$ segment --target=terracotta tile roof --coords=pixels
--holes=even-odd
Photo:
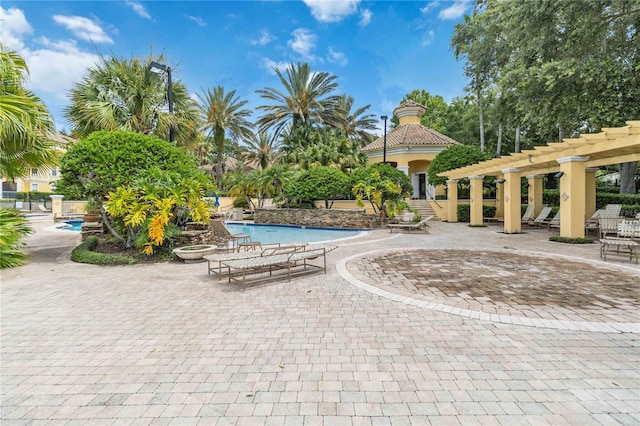
[[[420,124],[406,124],[395,128],[387,133],[387,148],[398,146],[444,146],[461,145],[460,143],[440,133],[426,127]],[[384,148],[384,137],[383,135],[362,149],[364,151],[371,151]]]
[[[418,107],[424,110],[426,110],[425,106],[419,103],[412,100],[406,100],[397,107],[394,110],[394,115],[396,110],[403,108],[410,107]]]

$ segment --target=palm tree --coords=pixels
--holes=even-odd
[[[275,164],[262,170],[255,176],[255,186],[259,191],[263,197],[271,197],[275,203],[283,200],[283,188],[292,181],[294,174],[295,173],[284,164]]]
[[[373,135],[367,130],[375,130],[377,122],[376,115],[364,113],[370,108],[370,104],[351,112],[354,102],[354,98],[345,94],[339,96],[337,107],[339,112],[342,116],[343,122],[341,127],[345,135],[350,139],[359,141],[362,147],[373,141]]]
[[[336,76],[325,72],[312,72],[308,63],[294,65],[292,62],[286,70],[286,77],[279,69],[273,68],[285,89],[284,93],[274,88],[269,88],[255,91],[263,98],[275,102],[275,104],[259,106],[259,110],[268,111],[256,121],[262,131],[272,127],[275,134],[279,135],[289,123],[294,129],[301,125],[318,123],[334,126],[339,126],[343,120],[337,110],[338,96],[330,95],[337,87]]]
[[[208,131],[213,137],[217,153],[217,158],[216,169],[218,189],[222,191],[222,161],[224,148],[225,136],[228,131],[231,138],[235,139],[242,138],[250,139],[252,135],[252,124],[245,119],[251,115],[251,111],[241,108],[249,101],[240,99],[236,95],[235,90],[225,93],[225,89],[221,86],[216,86],[213,91],[209,90],[203,93],[205,131]]]
[[[54,165],[57,157],[49,136],[54,130],[54,126],[47,109],[41,99],[32,92],[24,88],[29,71],[25,61],[15,52],[7,50],[0,42],[0,110],[0,175],[12,179],[28,175],[32,168],[46,167]]]
[[[0,176],[13,180],[18,177],[27,176],[32,168],[47,167],[54,164],[57,156],[48,135],[54,129],[53,124],[46,107],[40,98],[23,87],[29,71],[25,61],[16,52],[7,50],[1,42],[0,44]],[[20,265],[26,261],[23,240],[32,230],[25,219],[14,209],[0,209],[0,269]]]
[[[168,93],[165,75],[152,72],[147,65],[154,59],[103,57],[101,64],[89,69],[81,81],[75,84],[70,93],[71,103],[65,110],[65,114],[74,127],[79,136],[85,136],[97,130],[123,130],[144,133],[154,133],[163,139],[167,139],[171,126],[176,130],[176,139],[179,145],[189,145],[196,136],[200,126],[200,114],[197,103],[191,99],[185,86],[179,81],[172,81],[172,90],[174,106],[174,114],[168,113]],[[164,61],[162,57],[156,60]]]
[[[250,139],[245,141],[247,148],[243,155],[244,159],[248,162],[253,161],[257,162],[262,170],[266,169],[270,165],[272,164],[275,159],[277,154],[278,144],[277,139],[265,131],[261,131]]]

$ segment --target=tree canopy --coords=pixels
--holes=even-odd
[[[120,186],[128,185],[140,174],[154,167],[167,171],[173,171],[185,178],[194,177],[205,183],[210,182],[198,168],[194,160],[177,147],[153,135],[122,131],[98,131],[70,146],[61,161],[61,179],[58,183],[58,192],[70,198],[92,198],[100,201],[104,200],[107,194]]]

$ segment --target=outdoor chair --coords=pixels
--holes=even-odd
[[[535,206],[533,205],[528,205],[521,219],[521,224],[526,224],[533,220],[533,216],[535,211]]]
[[[606,217],[620,217],[621,215],[622,204],[607,204],[603,212],[601,212],[601,216]]]
[[[598,233],[599,225],[599,221],[600,217],[603,217],[605,210],[603,209],[598,209],[590,218],[585,221],[585,233],[587,236],[589,232],[593,230],[596,234]]]
[[[552,219],[545,223],[550,231],[551,228],[560,228],[560,210],[558,210]]]
[[[616,217],[600,217],[599,222],[599,239],[607,238],[609,236],[617,236],[618,232],[618,224],[625,219],[624,218]]]
[[[260,256],[251,257],[243,259],[226,260],[222,262],[223,267],[227,268],[228,272],[228,281],[241,282],[243,291],[248,281],[248,277],[252,275],[259,275],[250,281],[255,281],[272,277],[274,271],[282,270],[286,270],[288,281],[290,281],[292,276],[309,272],[309,269],[315,269],[320,270],[326,273],[326,254],[338,247],[331,245],[315,245],[317,246],[293,247],[285,247],[275,248],[263,251]],[[322,259],[322,263],[318,265],[310,262]],[[268,272],[268,276],[264,275]]]
[[[628,255],[631,262],[634,258],[637,265],[640,257],[640,221],[634,220],[622,219],[617,224],[617,231],[616,236],[606,237],[600,239],[601,246],[600,251],[600,257],[607,261],[607,254],[617,254]]]
[[[231,251],[234,251],[237,244],[242,241],[249,241],[251,238],[249,234],[238,233],[236,234],[231,234],[224,225],[223,221],[217,220],[213,220],[211,223],[211,229],[214,234],[218,237],[232,242]]]
[[[394,230],[409,231],[409,232],[416,231],[422,231],[429,234],[430,226],[426,223],[433,218],[433,214],[423,219],[419,222],[413,223],[403,223],[387,224],[387,226],[390,230],[391,234]]]
[[[207,260],[207,265],[208,275],[214,274],[218,275],[218,279],[222,279],[223,273],[223,262],[233,260],[241,260],[268,255],[272,255],[278,253],[286,253],[304,248],[307,243],[294,243],[286,245],[280,245],[280,243],[270,243],[263,246],[261,244],[261,250],[248,251],[242,252],[232,252],[214,253],[209,255],[203,256],[203,260]]]
[[[546,221],[552,210],[552,208],[550,207],[544,207],[535,219],[524,224],[524,225],[529,226],[539,226],[543,225],[545,221]]]

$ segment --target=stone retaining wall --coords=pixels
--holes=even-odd
[[[381,227],[381,221],[379,216],[374,214],[366,214],[364,209],[353,210],[329,209],[256,209],[254,213],[254,222],[261,224],[281,224],[335,228],[348,228],[373,229]]]

